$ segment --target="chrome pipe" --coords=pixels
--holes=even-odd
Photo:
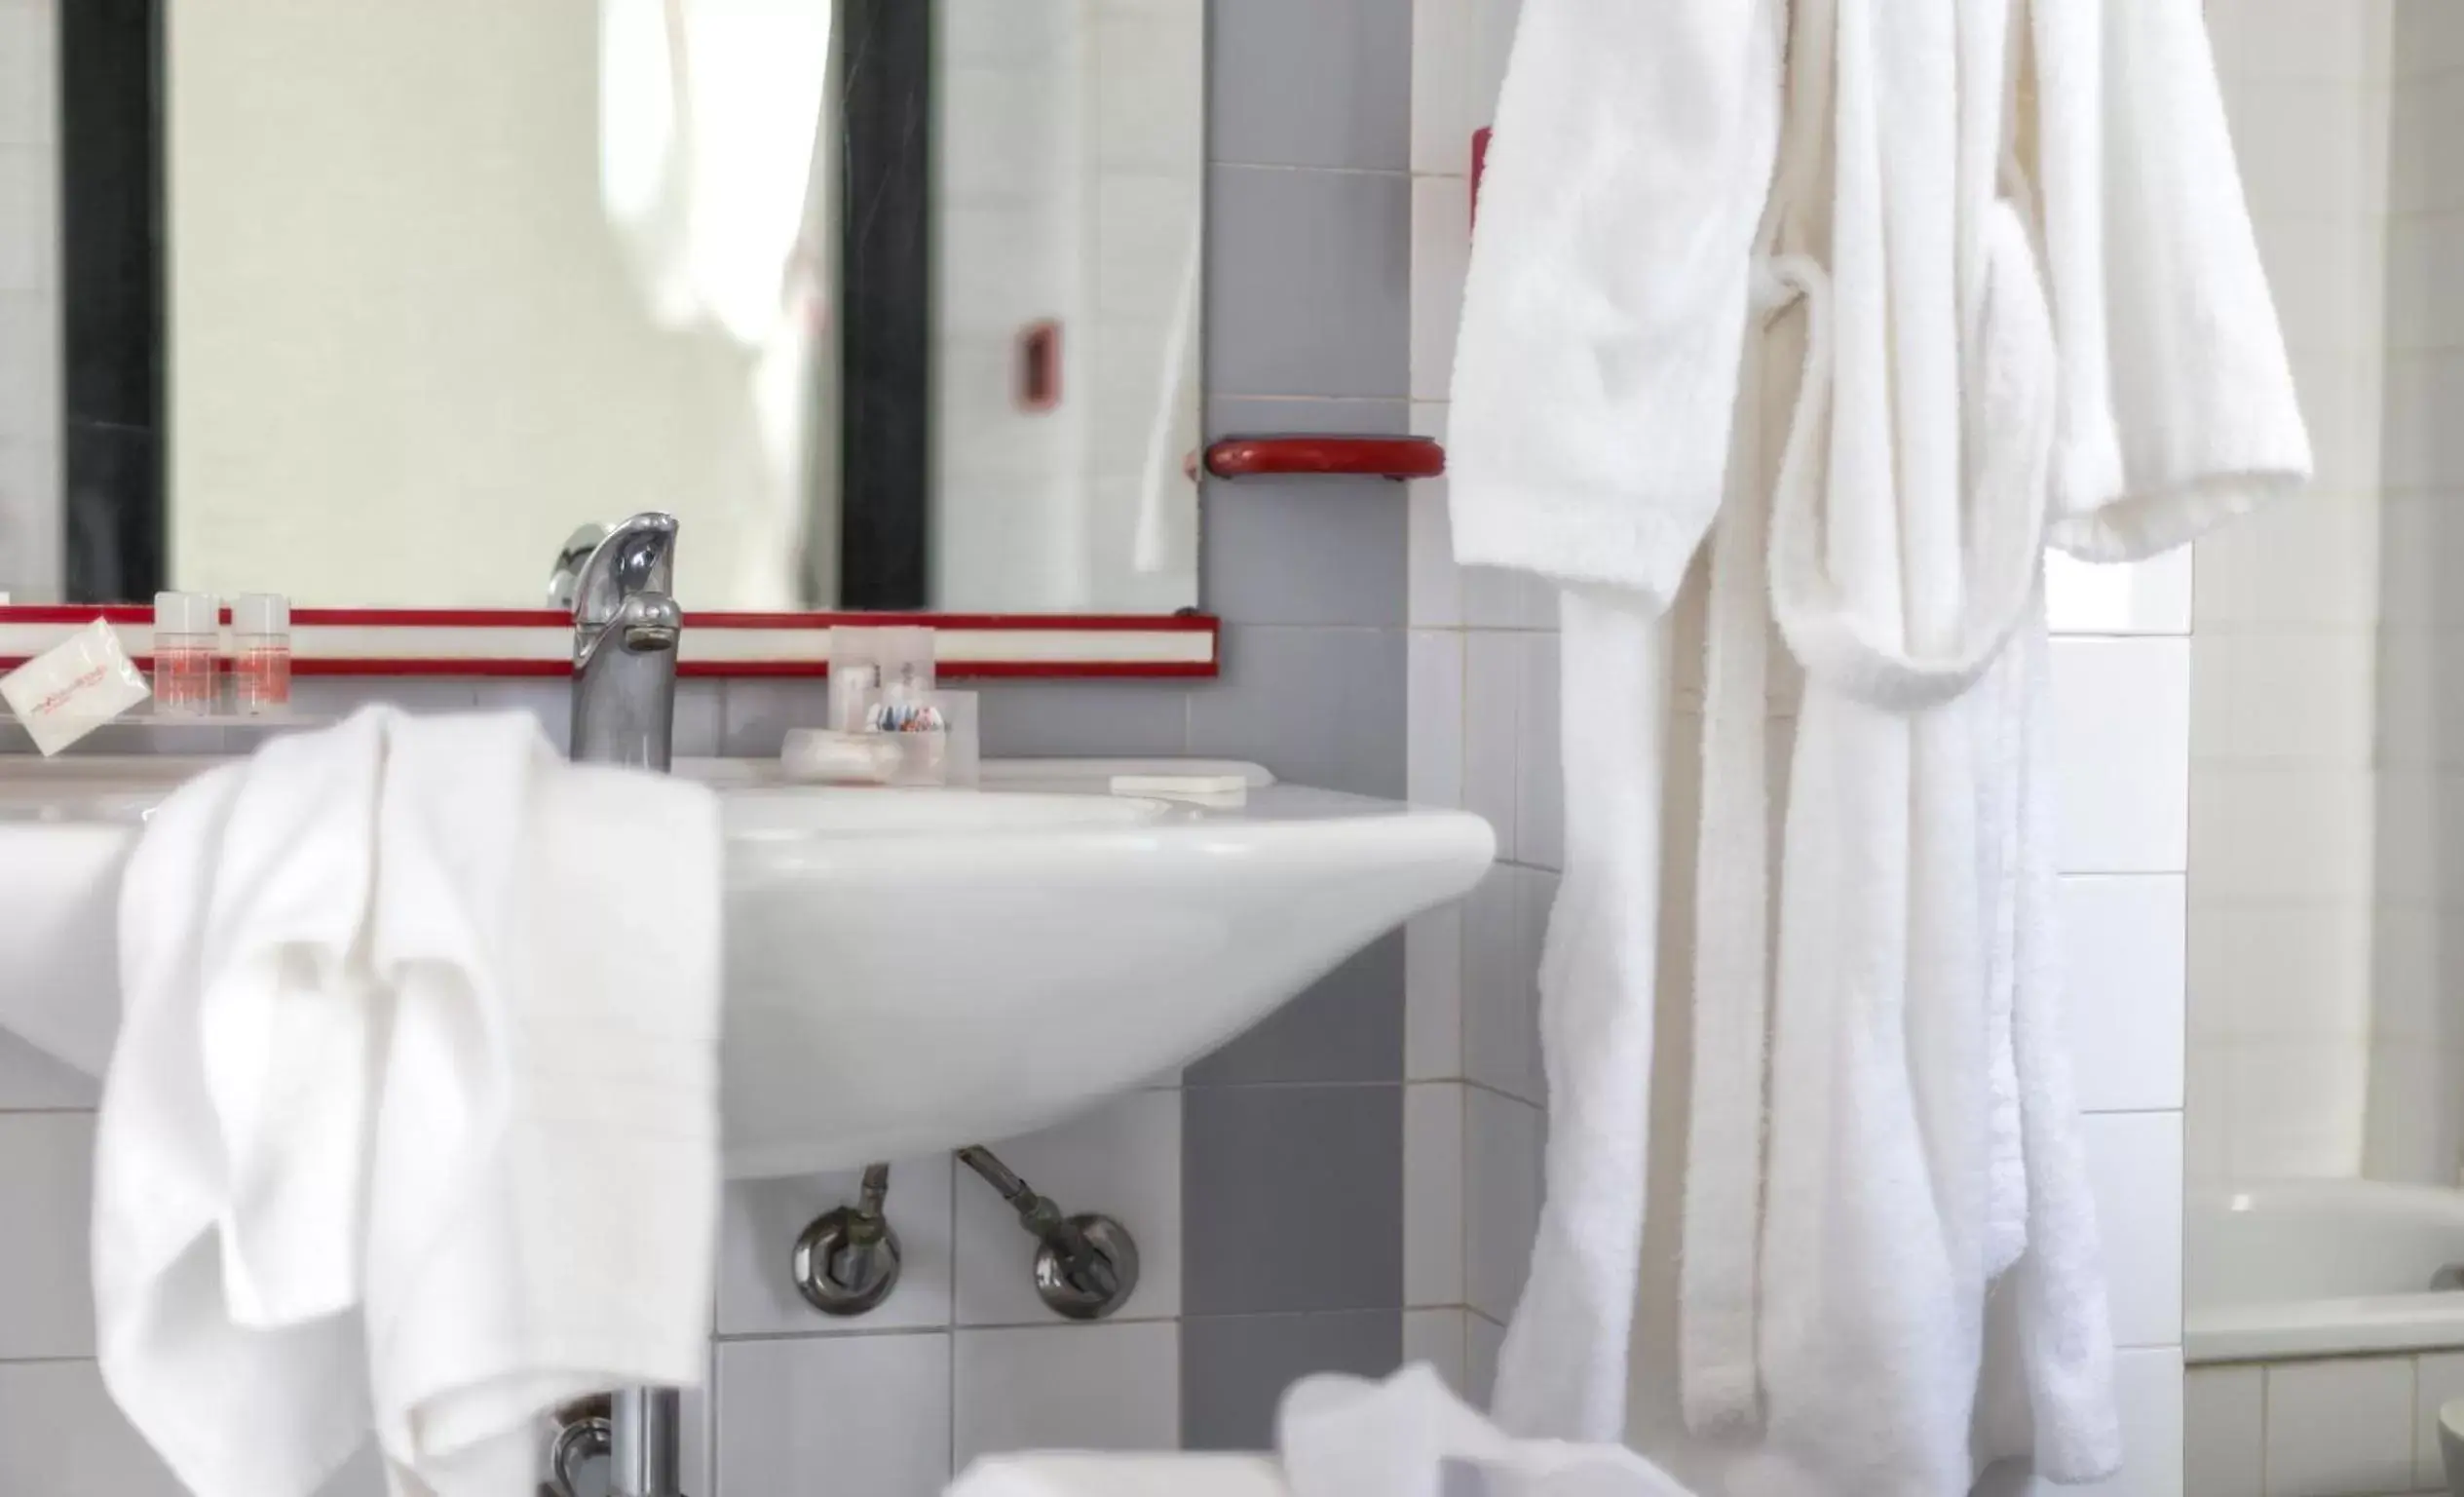
[[[611,1397],[610,1497],[683,1497],[680,1473],[681,1403],[679,1391],[666,1388],[634,1388],[616,1391]]]

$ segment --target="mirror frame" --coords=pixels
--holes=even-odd
[[[1219,673],[1220,624],[1214,617],[1191,611],[1173,615],[1002,615],[940,613],[689,613],[685,621],[677,673],[687,678],[826,676],[833,628],[925,627],[932,632],[938,674],[970,678],[1213,677]],[[573,626],[568,615],[552,610],[298,609],[292,613],[293,671],[298,675],[561,677],[572,673]],[[152,611],[148,605],[0,605],[0,670],[13,669],[102,617],[140,667],[151,670]]]

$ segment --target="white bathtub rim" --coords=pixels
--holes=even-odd
[[[2428,1292],[2221,1306],[2190,1312],[2185,1318],[2183,1355],[2189,1364],[2322,1358],[2464,1349],[2464,1292]]]

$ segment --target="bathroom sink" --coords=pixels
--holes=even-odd
[[[687,761],[677,768],[719,790],[727,843],[723,1112],[729,1172],[750,1176],[835,1169],[1016,1135],[1173,1070],[1254,1023],[1349,954],[1418,911],[1467,893],[1492,859],[1495,838],[1480,819],[1297,787],[1256,783],[1240,808],[1219,809],[1103,793],[1116,764],[987,765],[987,789],[881,790],[790,787],[749,761]],[[130,759],[0,762],[0,907],[10,908],[19,949],[0,984],[0,1024],[92,1073],[102,1068],[116,1024],[114,905],[119,871],[147,809],[212,760]]]

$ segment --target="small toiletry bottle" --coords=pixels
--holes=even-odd
[[[159,715],[208,716],[216,707],[219,630],[219,604],[211,595],[164,591],[156,595],[153,646],[153,689]]]
[[[279,714],[287,710],[290,698],[291,653],[287,597],[278,595],[254,594],[237,596],[233,606],[234,636],[233,667],[235,708],[246,715]]]

